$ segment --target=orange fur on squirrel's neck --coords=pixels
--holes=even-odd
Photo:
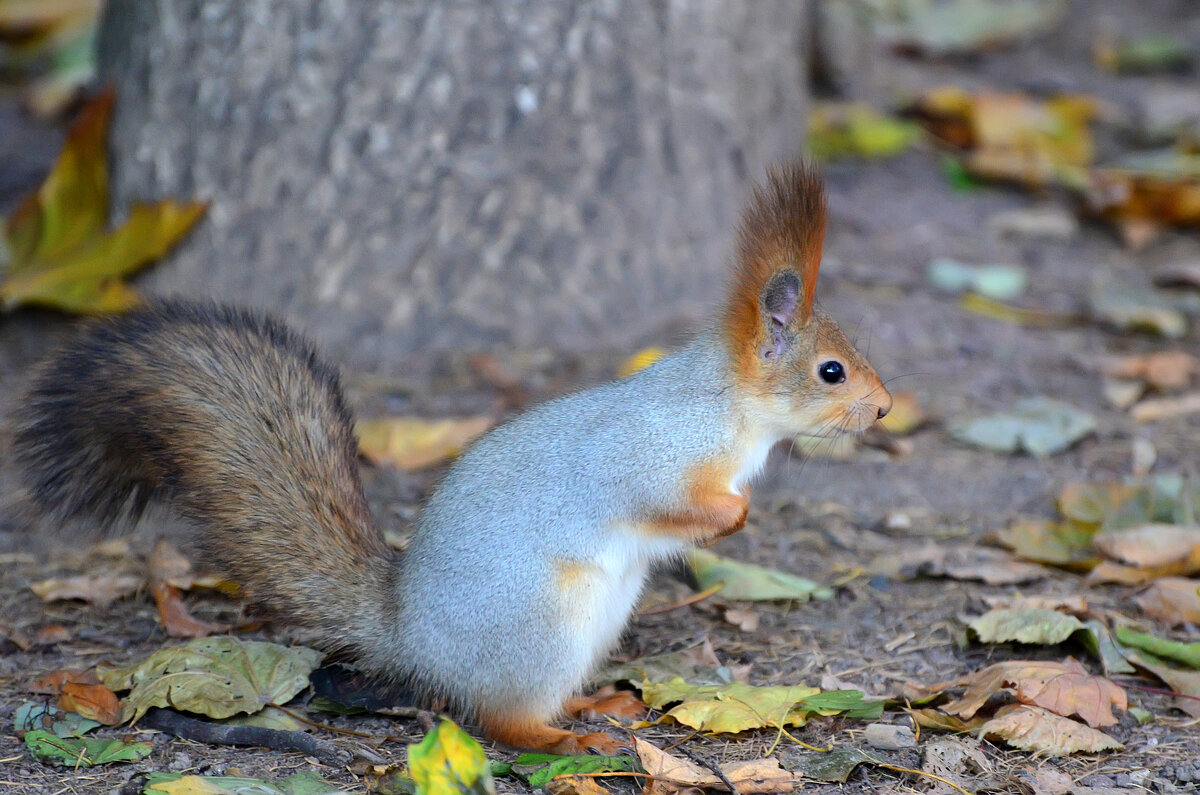
[[[801,282],[800,302],[790,326],[795,329],[807,323],[811,316],[826,224],[826,204],[822,178],[817,172],[801,162],[769,169],[765,186],[756,187],[750,202],[743,213],[739,230],[737,258],[723,319],[724,336],[729,344],[737,373],[744,378],[752,378],[758,373],[760,360],[757,349],[767,327],[762,316],[762,292],[773,275],[788,269],[795,271]]]

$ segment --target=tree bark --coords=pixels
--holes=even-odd
[[[209,216],[193,237],[144,281],[154,293],[205,296],[270,309],[306,328],[349,367],[393,371],[422,353],[426,361],[450,350],[544,346],[575,351],[630,346],[703,311],[719,294],[739,205],[767,164],[799,153],[805,100],[806,4],[795,0],[527,0],[392,2],[265,0],[123,0],[106,4],[100,39],[100,75],[119,90],[112,140],[114,205],[167,195],[211,199]]]

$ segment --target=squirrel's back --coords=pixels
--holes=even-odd
[[[273,320],[227,307],[166,302],[90,324],[44,364],[16,418],[15,454],[35,502],[50,516],[93,515],[104,525],[139,514],[154,497],[166,497],[185,518],[205,527],[198,540],[256,599],[319,631],[335,646],[370,647],[384,617],[372,614],[393,575],[389,552],[368,512],[357,471],[354,433],[335,370],[320,360],[309,342]]]

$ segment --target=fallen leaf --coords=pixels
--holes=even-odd
[[[0,306],[9,309],[28,303],[78,313],[122,311],[139,301],[135,290],[122,281],[165,253],[200,219],[207,207],[206,203],[163,201],[152,204],[132,204],[126,222],[110,232],[103,229],[108,212],[106,146],[107,129],[113,103],[112,92],[104,92],[81,112],[71,128],[64,149],[42,186],[18,206],[5,222],[1,234],[12,259],[0,280]]]
[[[922,757],[922,772],[949,781],[970,785],[972,789],[993,789],[995,782],[990,781],[991,765],[979,746],[978,741],[973,742],[951,737],[940,737],[926,744]],[[939,794],[950,792],[959,792],[935,780],[936,788],[932,791]]]
[[[1021,308],[969,291],[960,298],[959,305],[963,309],[991,319],[1016,325],[1037,328],[1059,328],[1074,325],[1081,321],[1081,317],[1074,313],[1055,312],[1042,310]]]
[[[1102,751],[1123,749],[1123,745],[1111,737],[1095,729],[1038,707],[1025,705],[1011,705],[998,711],[995,717],[985,723],[980,729],[981,733],[1002,739],[1013,747],[1051,757],[1063,756],[1078,752],[1098,753]]]
[[[125,718],[135,721],[151,707],[171,708],[219,719],[242,713],[252,713],[269,704],[284,704],[309,685],[309,674],[319,665],[322,654],[311,649],[227,637],[196,639],[180,646],[161,649],[139,664],[103,672],[101,677],[107,686],[118,691],[131,690],[124,703]]]
[[[324,779],[312,771],[306,771],[272,782],[256,778],[238,776],[204,776],[179,773],[150,772],[145,775],[143,792],[150,795],[343,795],[346,791],[342,786]],[[407,792],[412,790],[396,789],[395,792]],[[390,791],[379,788],[379,792]]]
[[[1153,422],[1169,418],[1200,413],[1200,392],[1194,392],[1175,398],[1164,398],[1143,400],[1132,407],[1129,415],[1137,422]]]
[[[1200,717],[1200,671],[1174,667],[1165,660],[1138,648],[1124,647],[1123,652],[1128,660],[1139,668],[1147,670],[1164,682],[1176,693],[1188,697],[1175,699],[1175,707],[1194,717]]]
[[[494,794],[495,788],[490,768],[482,747],[453,722],[443,718],[437,727],[430,731],[421,742],[408,747],[409,768],[419,793],[469,793],[473,795]]]
[[[695,549],[689,552],[688,559],[699,589],[704,590],[722,584],[719,594],[722,599],[755,601],[827,599],[832,598],[833,590],[810,580],[768,568],[724,558],[706,550]]]
[[[905,391],[892,393],[893,405],[887,416],[878,422],[885,430],[892,434],[901,435],[909,434],[925,424],[927,417],[917,398],[913,393]]]
[[[1152,333],[1169,339],[1179,339],[1187,333],[1189,325],[1185,314],[1176,307],[1169,297],[1155,292],[1133,289],[1104,282],[1098,282],[1091,295],[1091,312],[1095,319],[1120,331]]]
[[[607,795],[610,791],[599,783],[592,777],[573,775],[565,775],[548,781],[546,789],[550,795]]]
[[[148,742],[126,742],[118,738],[89,739],[85,738],[61,738],[48,731],[34,730],[26,733],[24,739],[26,745],[35,758],[45,763],[74,768],[121,762],[129,762],[144,758],[154,751],[154,745]]]
[[[1200,585],[1200,580],[1177,577],[1167,577],[1156,581],[1146,590],[1134,597],[1134,601],[1145,614],[1163,621],[1169,624],[1200,623],[1200,594],[1196,593]]]
[[[723,780],[712,771],[686,759],[672,755],[639,738],[633,737],[635,750],[646,773],[654,777],[654,785],[669,784],[668,788],[657,788],[654,792],[667,792],[686,787],[730,791]],[[742,793],[788,793],[793,791],[796,783],[792,774],[781,768],[777,759],[766,758],[720,764],[718,768],[724,777]]]
[[[872,5],[872,10],[877,15],[875,36],[892,47],[915,51],[932,56],[972,53],[1015,43],[1056,28],[1066,15],[1067,5],[1063,0],[1015,0],[999,3],[982,0],[952,0],[948,2],[929,3],[917,0]]]
[[[1020,643],[1052,645],[1064,642],[1075,632],[1082,628],[1083,624],[1076,617],[1056,611],[1038,608],[996,608],[970,621],[968,625],[983,643],[999,643],[1015,641]]]
[[[944,292],[956,294],[970,290],[990,298],[1003,301],[1019,297],[1027,288],[1029,279],[1026,270],[1021,266],[1009,264],[975,265],[964,264],[951,259],[941,258],[931,262],[927,269],[928,280],[936,287]]]
[[[148,563],[151,591],[162,624],[169,637],[198,638],[227,631],[227,626],[203,622],[193,617],[182,599],[180,589],[189,588],[196,582],[190,561],[172,544],[164,539],[159,539],[152,550]]]
[[[971,546],[947,549],[947,554],[941,561],[931,565],[926,573],[945,576],[958,580],[978,580],[990,585],[1021,584],[1043,579],[1050,573],[1044,567],[1015,560],[1011,555],[999,550]]]
[[[1134,37],[1119,37],[1108,35],[1101,36],[1093,45],[1093,58],[1097,65],[1114,73],[1135,74],[1180,70],[1189,66],[1195,58],[1192,48],[1187,41],[1169,34],[1156,33]]]
[[[993,534],[996,541],[1022,557],[1032,561],[1078,570],[1088,570],[1097,564],[1098,558],[1091,544],[1096,529],[1073,522],[1056,522],[1044,520],[1024,520],[1015,523]]]
[[[1185,665],[1192,668],[1200,669],[1200,642],[1194,643],[1182,643],[1161,638],[1145,633],[1139,632],[1128,627],[1122,626],[1116,629],[1116,637],[1122,644],[1140,649],[1161,658]]]
[[[634,759],[630,756],[614,756],[610,757],[593,755],[569,756],[541,753],[525,753],[517,757],[512,763],[513,773],[527,781],[533,789],[539,789],[546,786],[555,776],[615,772],[625,772],[634,770]]]
[[[834,783],[844,783],[858,766],[862,764],[880,765],[889,764],[882,753],[869,753],[860,749],[841,747],[825,752],[799,752],[788,754],[785,763],[786,767],[797,775],[813,780]]]
[[[1155,569],[1139,568],[1105,560],[1097,564],[1088,574],[1086,582],[1090,584],[1101,583],[1114,583],[1128,585],[1138,585],[1146,583],[1158,578],[1161,574]]]
[[[910,148],[923,134],[921,127],[911,121],[887,115],[861,103],[842,103],[820,102],[813,107],[808,118],[807,142],[810,154],[820,161],[847,157],[880,158],[896,155]]]
[[[1093,726],[1114,725],[1117,721],[1111,709],[1126,709],[1127,701],[1124,691],[1109,679],[1092,676],[1073,659],[1063,663],[1044,661],[1009,661],[992,665],[959,680],[957,684],[964,684],[968,687],[961,698],[943,705],[944,711],[969,720],[993,695],[1011,686],[1018,701],[1044,708],[1065,716],[1077,714]]]
[[[983,717],[976,717],[969,721],[965,721],[959,718],[936,709],[928,708],[906,710],[917,724],[923,728],[938,731],[954,733],[970,733],[978,729],[985,721]]]
[[[1157,389],[1164,390],[1180,389],[1186,387],[1194,376],[1200,369],[1200,361],[1196,357],[1182,351],[1162,351],[1150,354],[1113,357],[1104,360],[1101,365],[1102,374],[1112,378],[1140,380]]]
[[[935,137],[965,152],[962,161],[967,171],[976,178],[1014,182],[1035,187],[1057,184],[1076,186],[1086,184],[1087,170],[1093,159],[1093,144],[1089,124],[1097,113],[1096,103],[1087,97],[1066,95],[1039,100],[1017,93],[999,93],[984,91],[973,94],[961,88],[948,86],[925,93],[916,103],[915,113]]]
[[[1033,791],[1033,795],[1066,795],[1072,791],[1075,785],[1072,777],[1057,769],[1048,767],[1041,767],[1036,769],[1027,768],[1020,773],[1019,779]]]
[[[787,725],[803,725],[809,716],[815,714],[841,714],[853,718],[877,719],[882,711],[882,701],[865,701],[861,691],[838,691],[824,692],[804,686],[780,686],[758,687],[738,682],[717,686],[690,685],[679,678],[663,683],[646,683],[642,689],[643,700],[653,708],[662,710],[669,705],[675,704],[664,713],[680,723],[702,731],[721,733],[735,733],[753,728]]]
[[[90,731],[103,725],[98,721],[87,718],[73,712],[65,712],[42,701],[28,702],[17,709],[14,713],[13,727],[18,733],[38,729],[47,730],[59,737],[79,737]]]
[[[361,421],[356,426],[361,454],[371,463],[392,465],[411,471],[434,466],[458,455],[495,423],[491,416],[483,415],[456,419],[426,420],[407,417],[398,417]]]
[[[1112,165],[1092,171],[1084,189],[1085,209],[1091,214],[1120,228],[1125,226],[1159,228],[1170,226],[1192,226],[1200,224],[1200,155],[1174,147],[1157,151],[1128,155]]]
[[[1086,622],[1083,630],[1079,633],[1078,637],[1092,655],[1100,659],[1106,675],[1135,673],[1133,666],[1126,660],[1108,627],[1097,619],[1091,619]]]
[[[114,601],[135,593],[142,584],[142,578],[125,575],[78,575],[62,579],[52,578],[31,584],[30,588],[38,597],[47,602],[70,600],[80,600],[105,608]]]
[[[994,451],[1011,453],[1024,450],[1035,456],[1041,457],[1064,451],[1097,428],[1097,423],[1093,415],[1062,402],[1044,397],[1035,397],[1019,400],[1012,410],[976,418],[960,418],[950,423],[948,429],[952,436],[959,441]]]
[[[1200,526],[1156,523],[1148,523],[1127,529],[1101,531],[1092,539],[1095,548],[1108,557],[1129,565],[1146,568],[1174,565],[1181,567],[1183,575],[1200,570]]]

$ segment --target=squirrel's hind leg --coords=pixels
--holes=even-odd
[[[629,745],[625,742],[606,733],[577,734],[566,730],[552,727],[537,718],[516,716],[496,716],[482,715],[479,720],[482,729],[493,740],[515,748],[565,755],[580,755],[595,751],[603,755],[616,755]]]

